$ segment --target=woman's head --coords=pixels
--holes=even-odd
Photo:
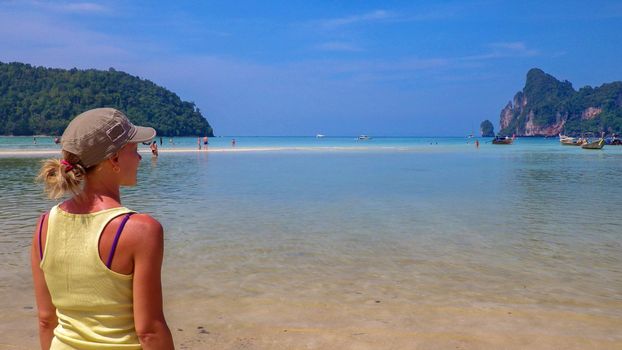
[[[51,198],[58,198],[69,192],[76,194],[81,192],[81,185],[86,178],[95,178],[108,182],[112,185],[134,185],[136,181],[136,171],[141,158],[137,151],[137,143],[151,140],[157,134],[153,128],[136,126],[131,123],[125,115],[116,109],[108,108],[99,108],[87,111],[74,118],[67,127],[61,138],[62,152],[62,159],[49,159],[43,162],[38,178],[45,183],[45,190]]]

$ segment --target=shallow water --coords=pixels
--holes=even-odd
[[[496,146],[483,142],[479,149],[457,137],[430,144],[430,139],[374,139],[363,149],[228,153],[162,153],[157,160],[143,159],[139,173],[139,187],[123,189],[124,205],[156,216],[165,226],[166,248],[164,275],[166,297],[176,320],[192,314],[216,325],[220,322],[195,305],[202,300],[218,300],[220,305],[205,305],[226,314],[249,315],[244,321],[229,320],[241,328],[247,323],[260,324],[268,319],[290,325],[299,323],[308,328],[305,320],[291,321],[292,313],[319,309],[339,321],[314,320],[318,324],[336,327],[373,315],[372,307],[395,307],[382,318],[394,328],[415,326],[418,312],[432,320],[438,307],[475,310],[508,309],[535,312],[520,323],[507,323],[527,335],[550,325],[529,321],[546,314],[587,316],[573,325],[590,337],[620,344],[622,331],[622,217],[619,213],[619,201],[622,196],[622,147],[593,151],[560,146],[556,140],[520,139],[513,146]],[[30,293],[28,249],[37,215],[55,203],[43,199],[40,186],[33,183],[39,158],[14,159],[0,157],[0,226],[0,299],[9,300],[17,292]],[[284,138],[267,146],[312,147],[315,139]],[[17,298],[0,306],[0,317],[22,309],[26,300]],[[601,320],[607,327],[608,336],[598,334]],[[493,317],[487,325],[476,323],[479,330],[492,327]],[[462,310],[457,319],[465,318],[469,312]],[[477,314],[480,323],[488,316]],[[428,306],[436,311],[420,311]]]

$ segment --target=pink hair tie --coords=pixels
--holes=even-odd
[[[61,158],[60,163],[65,166],[65,172],[67,172],[71,171],[74,167],[73,165],[64,159],[62,159]]]

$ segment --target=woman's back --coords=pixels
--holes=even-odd
[[[108,349],[112,346],[123,349],[137,349],[141,348],[134,326],[133,305],[133,276],[114,272],[103,262],[99,252],[99,242],[103,231],[112,220],[133,213],[129,209],[122,207],[108,209],[88,214],[71,214],[56,205],[49,213],[42,260],[40,266],[43,271],[52,300],[57,309],[59,324],[54,331],[55,336],[63,343],[86,349]],[[52,349],[63,347],[53,343]],[[122,232],[122,227],[119,227],[117,238]],[[114,257],[114,247],[112,253],[109,257]]]

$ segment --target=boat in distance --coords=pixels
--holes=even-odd
[[[603,148],[605,144],[605,140],[602,138],[592,142],[587,142],[581,145],[582,148],[585,149],[589,149],[596,150],[601,149]]]
[[[504,136],[506,137],[500,136],[494,136],[496,137],[492,140],[492,144],[504,145],[508,145],[512,144],[515,138],[514,136],[512,137]]]
[[[581,146],[587,142],[588,141],[584,138],[576,138],[560,134],[559,133],[559,138],[560,142],[562,145],[575,146]]]

